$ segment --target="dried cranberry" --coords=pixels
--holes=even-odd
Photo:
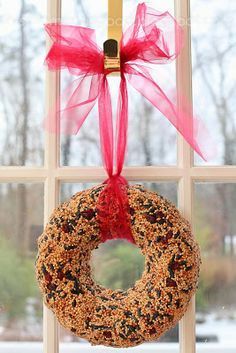
[[[62,271],[58,271],[57,276],[57,277],[59,280],[63,280],[64,276],[64,273]]]
[[[57,286],[55,284],[51,283],[50,282],[47,286],[48,289],[54,291],[56,290]]]
[[[132,216],[136,213],[135,212],[134,208],[130,207],[129,210],[130,215]]]
[[[150,335],[156,334],[156,329],[154,327],[150,329],[149,332]]]
[[[156,216],[154,215],[146,214],[145,216],[148,222],[149,221],[151,224],[156,223]]]
[[[95,215],[95,213],[93,209],[87,209],[89,210],[85,210],[81,212],[81,215],[88,220],[91,220]]]
[[[166,283],[167,286],[170,287],[177,287],[177,283],[172,279],[171,278],[167,278]]]
[[[168,231],[167,235],[166,236],[167,241],[168,239],[172,238],[173,234],[172,231]]]
[[[109,331],[104,331],[103,334],[105,338],[111,338],[112,337],[112,333]]]
[[[180,268],[180,263],[179,263],[175,261],[171,264],[171,268],[174,270],[176,270]]]
[[[168,243],[168,239],[165,237],[162,238],[162,243],[165,244],[167,244]]]
[[[62,225],[62,231],[65,233],[69,233],[70,232],[70,228],[68,224],[69,223],[64,223],[66,224]]]
[[[52,280],[52,276],[47,272],[45,272],[44,275],[46,281],[50,283]]]
[[[162,211],[158,211],[157,214],[157,218],[164,218],[164,215]]]

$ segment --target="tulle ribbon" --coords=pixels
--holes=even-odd
[[[62,97],[65,103],[60,112],[60,131],[69,134],[76,134],[89,114],[94,105],[98,100],[99,120],[101,147],[104,165],[108,175],[105,187],[98,200],[97,207],[102,239],[123,238],[133,242],[130,226],[130,216],[127,192],[126,181],[121,175],[126,149],[128,121],[128,105],[127,82],[139,92],[170,121],[197,153],[204,158],[203,147],[199,139],[203,130],[199,120],[193,116],[190,105],[181,103],[182,109],[178,108],[153,78],[150,72],[149,64],[162,64],[169,63],[177,57],[183,45],[183,29],[168,12],[161,13],[148,7],[143,3],[138,5],[134,22],[123,34],[120,43],[120,82],[117,111],[116,138],[113,137],[112,109],[110,91],[107,76],[112,72],[104,69],[104,54],[97,44],[94,30],[89,28],[58,24],[46,24],[46,30],[53,42],[46,59],[46,64],[50,70],[68,69],[72,75],[79,76],[67,88]],[[46,128],[52,132],[57,132],[55,121],[52,117],[56,112],[56,108],[50,112],[46,120]]]

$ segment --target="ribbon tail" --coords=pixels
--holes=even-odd
[[[113,129],[112,112],[112,108],[110,91],[107,79],[104,74],[101,82],[100,89],[100,93],[98,97],[99,121],[100,136],[101,150],[103,159],[103,163],[109,177],[113,175],[114,149]]]
[[[102,75],[99,74],[95,75],[85,75],[80,77],[69,84],[58,101],[56,103],[55,107],[51,110],[49,112],[45,120],[45,126],[46,130],[53,133],[76,134],[79,130],[87,117],[94,106],[98,97],[101,80]],[[60,109],[61,104],[64,108]],[[59,119],[56,118],[59,116]],[[65,105],[63,104],[65,101]]]
[[[154,80],[151,76],[147,69],[142,66],[137,66],[138,70],[126,64],[125,72],[129,83],[149,101],[165,116],[184,138],[195,151],[199,155],[205,160],[207,155],[206,150],[203,143],[209,140],[209,136],[203,123],[193,115],[191,107],[184,98],[181,97],[182,103],[182,107],[177,107]]]
[[[100,230],[100,235],[103,242],[104,241],[111,239],[123,238],[133,243],[134,241],[131,231],[130,224],[130,217],[127,190],[127,180],[120,175],[123,166],[126,147],[128,116],[128,100],[126,80],[124,76],[121,79],[119,94],[117,116],[116,155],[116,173],[113,173],[114,149],[112,115],[112,110],[110,92],[106,76],[105,75],[101,85],[100,95],[98,99],[100,127],[100,135],[102,152],[104,165],[108,174],[108,178],[105,182],[105,186],[99,195],[99,197],[96,205]]]
[[[116,164],[117,182],[116,180],[115,190],[119,213],[118,214],[116,230],[116,237],[120,237],[125,239],[134,244],[130,223],[130,210],[128,197],[127,190],[127,185],[128,183],[126,179],[120,175],[122,171],[124,163],[127,144],[128,122],[128,97],[127,84],[125,76],[123,72],[121,72],[121,78],[119,90],[118,103],[117,109],[116,132],[117,132],[116,139]]]
[[[130,209],[128,201],[127,188],[127,181],[121,176],[116,175],[107,179],[104,189],[100,192],[98,200],[96,206],[96,210],[98,215],[98,219],[100,230],[100,235],[103,242],[110,239],[125,239],[132,243],[134,243],[130,226]]]
[[[127,144],[128,122],[128,99],[127,84],[125,76],[122,72],[121,74],[121,78],[119,90],[118,103],[117,109],[116,130],[116,171],[119,176],[121,174],[124,163],[126,148]]]

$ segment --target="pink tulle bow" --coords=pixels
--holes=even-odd
[[[79,76],[67,88],[62,97],[65,103],[60,111],[60,131],[69,134],[76,134],[98,100],[101,147],[104,165],[109,177],[107,185],[98,202],[98,213],[100,220],[102,236],[104,240],[116,237],[124,237],[133,242],[133,240],[129,224],[130,218],[128,210],[128,196],[124,191],[126,182],[120,175],[123,167],[126,148],[128,119],[128,104],[127,81],[139,92],[169,120],[198,154],[204,158],[204,154],[200,138],[202,129],[200,122],[193,116],[190,105],[184,103],[184,108],[178,108],[153,78],[146,64],[164,64],[173,61],[179,53],[183,45],[183,29],[168,12],[161,13],[148,7],[143,3],[138,5],[134,22],[123,34],[120,44],[120,58],[121,62],[120,75],[120,83],[117,113],[117,130],[116,139],[114,144],[113,131],[111,99],[107,76],[111,71],[104,70],[104,54],[97,44],[94,30],[89,28],[58,24],[46,24],[45,28],[53,42],[46,59],[49,70],[59,70],[67,68],[72,75]],[[57,125],[52,115],[58,112],[56,108],[49,113],[46,122],[46,129],[52,132],[57,132]],[[109,210],[107,203],[112,199]],[[118,215],[114,222],[114,214]],[[114,173],[114,163],[117,167]],[[119,232],[117,227],[119,223]]]

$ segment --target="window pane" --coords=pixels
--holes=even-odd
[[[0,87],[0,165],[43,165],[43,130],[42,121],[44,113],[44,68],[43,64],[45,52],[44,33],[43,25],[45,21],[46,5],[46,1],[34,0],[13,0],[11,1],[0,1],[0,8],[1,17],[0,30],[0,59],[1,63],[0,74],[1,78]]]
[[[129,86],[129,122],[128,145],[126,160],[126,165],[172,165],[176,164],[176,135],[175,130],[170,124],[165,117],[160,114],[150,103],[132,88]],[[101,156],[99,144],[98,111],[97,106],[95,106],[79,132],[77,136],[62,136],[61,141],[61,164],[68,166],[82,165],[86,166],[101,165]],[[102,47],[103,43],[107,38],[107,1],[103,0],[96,3],[91,0],[81,1],[73,0],[62,1],[62,15],[64,23],[86,26],[96,29],[98,43]],[[152,72],[158,84],[164,89],[171,89],[170,85],[175,86],[175,63],[165,65],[156,65]],[[139,1],[135,0],[124,0],[124,28],[127,28],[130,23],[134,18],[136,7]],[[116,111],[118,86],[119,86],[119,77],[108,77],[111,88],[113,109],[114,116]],[[169,0],[164,2],[159,0],[148,1],[148,5],[162,11],[168,10],[173,14],[173,1]],[[62,76],[62,88],[66,87],[75,78],[63,71]]]
[[[98,249],[94,251],[92,262],[93,266],[93,273],[96,280],[103,285],[114,289],[119,287],[126,289],[131,286],[140,277],[143,270],[143,256],[139,250],[134,246],[125,241],[119,240],[113,240],[100,245]],[[129,184],[141,184],[146,188],[157,192],[170,200],[176,204],[177,202],[177,183],[171,182],[133,182]],[[86,188],[92,187],[96,184],[65,183],[61,183],[61,201],[68,200],[73,194]],[[170,347],[170,352],[177,353],[178,349],[177,344],[175,346],[173,343],[178,341],[178,327],[176,326],[160,339],[160,342],[172,343]],[[83,343],[84,341],[73,335],[69,332],[61,328],[61,342],[78,342]],[[139,346],[139,349],[143,349],[146,353],[147,348],[153,349],[154,343],[150,343]],[[61,352],[63,352],[67,345],[61,347]],[[96,347],[91,347],[91,351],[96,350]]]
[[[197,294],[197,340],[200,342],[210,343],[215,341],[217,352],[228,352],[227,347],[231,348],[230,352],[236,350],[236,340],[235,336],[236,328],[236,274],[235,270],[236,262],[236,222],[235,215],[236,193],[236,184],[217,183],[197,183],[195,186],[195,208],[194,212],[195,228],[195,232],[201,247],[202,262],[199,287]],[[202,352],[199,344],[198,352]]]
[[[4,183],[0,185],[0,284],[0,341],[15,342],[14,347],[14,352],[21,352],[20,347],[17,343],[19,341],[42,341],[42,301],[35,278],[34,264],[37,250],[37,239],[43,228],[43,184],[30,184]],[[4,351],[10,351],[11,345],[6,344]]]
[[[203,119],[207,125],[214,141],[214,145],[217,145],[217,150],[214,157],[207,164],[224,165],[236,165],[236,107],[235,103],[236,99],[235,70],[236,40],[236,33],[234,29],[236,6],[235,1],[225,0],[210,1],[200,0],[191,0],[192,26],[193,75],[194,107],[196,111]],[[196,164],[206,164],[205,162],[196,157]],[[213,147],[209,145],[209,150]]]
[[[138,182],[131,182],[128,184],[132,185],[139,184],[143,185],[146,189],[152,190],[163,196],[167,198],[176,205],[177,205],[177,183],[175,182],[150,182],[152,181],[146,182],[142,182],[136,181]],[[98,184],[99,183],[69,183],[63,182],[62,184],[61,182],[60,197],[60,202],[62,202],[66,201],[73,195],[77,192],[90,188]]]

